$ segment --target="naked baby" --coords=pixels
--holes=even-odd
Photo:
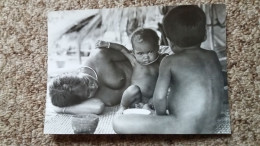
[[[165,57],[160,64],[159,75],[154,92],[153,99],[155,110],[157,115],[121,115],[116,117],[113,122],[113,127],[116,133],[133,134],[210,134],[214,133],[214,129],[216,125],[217,118],[220,112],[224,90],[224,81],[219,60],[215,52],[213,51],[200,48],[201,43],[206,39],[206,17],[204,12],[197,6],[178,6],[170,11],[165,17],[163,21],[163,25],[166,36],[170,42],[172,50],[176,54]],[[168,88],[171,88],[169,95],[167,97]],[[169,114],[166,113],[168,109]]]
[[[110,48],[121,51],[129,60],[133,68],[133,72],[131,80],[131,85],[124,91],[121,102],[120,108],[118,112],[119,114],[124,110],[129,107],[135,107],[144,108],[148,109],[153,108],[151,101],[159,72],[159,68],[160,62],[163,56],[158,53],[159,49],[159,38],[156,33],[156,32],[151,29],[146,29],[142,28],[138,29],[132,34],[131,41],[133,48],[133,54],[126,48],[122,45],[110,42],[100,41],[97,43],[97,47],[102,48]]]

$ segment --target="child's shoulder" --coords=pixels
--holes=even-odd
[[[159,59],[161,60],[170,54],[165,53],[163,54],[159,54]]]
[[[201,48],[201,49],[205,54],[215,56],[218,54],[213,50],[209,50]]]
[[[169,66],[173,66],[177,65],[177,67],[180,63],[181,62],[184,60],[186,60],[187,55],[184,53],[175,53],[177,54],[166,55],[162,60],[163,64],[168,64]],[[172,65],[169,65],[170,64]]]
[[[166,64],[171,63],[172,63],[173,60],[175,60],[176,56],[172,54],[173,55],[167,55],[163,56],[161,63],[162,62]]]
[[[163,70],[169,68],[171,68],[175,66],[178,66],[178,61],[176,59],[175,55],[166,55],[166,56],[162,58],[160,65],[160,68]]]

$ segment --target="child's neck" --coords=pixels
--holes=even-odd
[[[175,53],[181,52],[185,50],[191,50],[200,49],[200,44],[196,45],[187,47],[183,47],[175,46],[175,51],[176,49]]]
[[[159,58],[161,56],[158,54],[157,58],[151,62],[149,63],[145,63],[147,64],[144,63],[140,63],[140,62],[138,63],[145,66],[148,65],[155,63]]]

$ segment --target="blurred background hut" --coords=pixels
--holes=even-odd
[[[96,50],[95,45],[97,40],[102,40],[120,43],[124,45],[131,50],[132,48],[129,37],[134,30],[139,27],[153,28],[158,34],[161,37],[160,44],[168,46],[163,32],[161,23],[164,15],[174,7],[168,6],[151,6],[149,7],[137,7],[123,8],[83,10],[79,11],[68,11],[50,12],[48,16],[48,76],[54,76],[58,74],[76,69],[79,66],[91,55],[95,54]],[[202,48],[208,49],[216,51],[221,62],[223,70],[226,71],[226,16],[225,5],[201,5],[200,7],[203,9],[207,17],[207,40],[202,44]],[[170,50],[165,50],[169,53]]]

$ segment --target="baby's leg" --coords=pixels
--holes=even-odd
[[[118,113],[122,113],[125,109],[131,106],[140,102],[141,102],[141,98],[142,96],[141,91],[139,87],[135,85],[132,85],[128,87],[124,92],[121,100],[120,107],[118,111]]]

